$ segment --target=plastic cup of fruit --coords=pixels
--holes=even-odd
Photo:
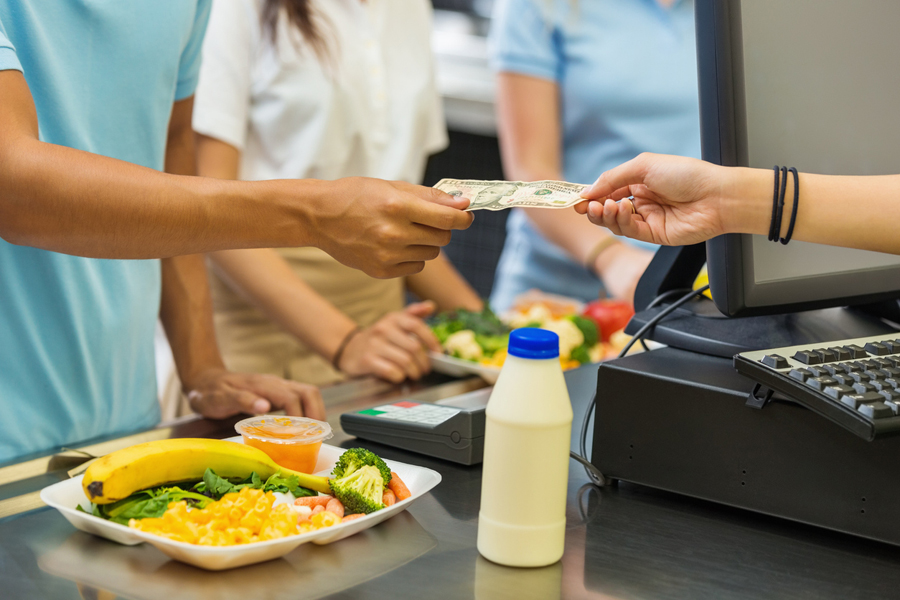
[[[244,443],[262,450],[280,466],[305,473],[314,472],[322,442],[333,437],[331,426],[325,422],[303,417],[285,416],[259,416],[241,420],[235,425],[235,429],[243,438]]]

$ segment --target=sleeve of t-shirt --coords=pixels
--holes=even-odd
[[[211,0],[197,0],[193,27],[187,43],[181,54],[175,98],[176,101],[191,97],[195,92],[200,68],[201,56],[201,50],[210,12]]]
[[[23,70],[20,62],[18,59],[15,48],[7,36],[1,19],[0,22],[0,71],[5,70]]]
[[[489,48],[492,66],[495,71],[517,73],[555,81],[559,79],[561,67],[560,35],[553,22],[544,11],[551,10],[543,4],[555,5],[541,0],[498,0],[495,4],[489,39]]]
[[[249,117],[253,59],[261,36],[260,16],[252,0],[214,0],[206,37],[203,44],[203,58],[198,85],[195,96],[193,116],[193,129],[197,132],[227,143],[242,151],[244,147]]]

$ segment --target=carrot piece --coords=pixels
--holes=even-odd
[[[317,514],[325,511],[325,506],[324,506],[320,504],[313,508],[311,515],[315,515]]]
[[[340,501],[336,498],[332,498],[325,506],[325,510],[334,514],[339,518],[342,518],[344,514],[344,507]]]
[[[356,513],[358,514],[353,514],[345,516],[342,518],[341,523],[342,523],[354,520],[362,517],[366,515],[360,513]]]
[[[409,489],[396,473],[392,471],[391,473],[392,477],[390,482],[388,484],[389,489],[394,492],[398,501],[402,501],[408,498],[412,495]]]
[[[308,506],[312,508],[319,506],[325,506],[333,497],[329,495],[319,495],[317,496],[308,496],[297,498],[294,504],[300,506]]]
[[[386,489],[383,494],[383,498],[382,502],[386,507],[395,504],[397,500],[395,493],[391,489]]]

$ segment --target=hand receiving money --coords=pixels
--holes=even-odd
[[[556,209],[567,208],[586,200],[581,197],[581,192],[590,186],[557,181],[541,181],[531,182],[442,179],[434,187],[453,196],[465,198],[471,201],[466,211],[481,210],[497,211],[517,207],[551,208]]]

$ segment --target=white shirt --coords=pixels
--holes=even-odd
[[[315,0],[312,4],[318,29],[327,45],[327,59],[322,62],[283,14],[278,24],[277,47],[273,46],[259,23],[262,0],[214,0],[203,50],[201,73],[195,98],[193,129],[237,147],[242,153],[239,177],[245,180],[284,178],[334,179],[347,176],[367,176],[421,183],[427,157],[447,146],[447,137],[440,100],[436,90],[430,41],[432,10],[428,0]]]

